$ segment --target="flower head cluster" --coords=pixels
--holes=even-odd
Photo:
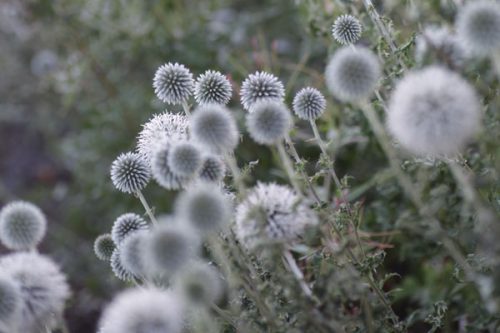
[[[241,97],[241,102],[245,110],[250,111],[256,102],[264,100],[273,100],[279,102],[283,102],[285,93],[284,87],[281,81],[273,75],[266,72],[258,72],[249,75],[242,84],[240,93]]]
[[[156,94],[159,99],[168,104],[180,104],[186,102],[189,97],[192,93],[194,88],[194,82],[192,74],[184,65],[176,63],[167,63],[158,68],[153,79],[153,86]]]
[[[3,273],[0,276],[0,328],[2,323],[9,326],[16,324],[19,319],[22,299],[21,298],[21,292],[19,286],[13,278]]]
[[[199,173],[200,180],[211,182],[215,182],[216,183],[222,181],[225,175],[226,169],[224,162],[221,158],[216,155],[209,154],[204,157],[202,166]]]
[[[125,238],[139,230],[143,230],[148,229],[148,224],[142,217],[137,214],[133,213],[125,213],[118,217],[115,221],[112,228],[111,235],[114,242],[118,247]]]
[[[179,291],[183,296],[193,304],[212,304],[218,301],[222,295],[223,289],[222,280],[218,271],[212,266],[199,261],[193,261],[179,272],[174,281],[174,288]]]
[[[255,103],[251,112],[246,115],[246,125],[251,138],[259,144],[272,145],[277,143],[284,138],[286,134],[290,131],[292,124],[292,117],[289,110],[283,103],[271,100],[265,100]]]
[[[440,62],[454,68],[462,66],[467,54],[464,48],[463,44],[457,36],[453,34],[445,27],[430,26],[425,29],[421,35],[417,37],[416,41],[415,56],[416,60],[419,64],[423,63],[425,59],[429,54],[433,54]]]
[[[180,141],[172,144],[168,157],[168,164],[170,169],[176,176],[183,177],[190,177],[194,175],[198,172],[202,165],[202,154],[198,146],[188,141]]]
[[[307,87],[302,89],[298,92],[294,98],[293,103],[293,109],[295,114],[300,118],[304,120],[314,120],[318,118],[322,115],[325,110],[326,106],[326,100],[322,93],[318,90],[311,87]]]
[[[110,266],[113,273],[117,278],[123,281],[133,281],[136,277],[134,274],[123,265],[123,261],[120,249],[116,248],[113,252],[113,253],[110,259]]]
[[[227,78],[221,73],[216,71],[208,70],[203,74],[199,76],[196,82],[195,87],[195,97],[196,101],[200,104],[219,104],[226,105],[231,98],[232,94],[232,88],[231,84]]]
[[[151,175],[150,169],[145,161],[144,161],[138,153],[126,152],[128,153],[123,153],[116,158],[111,167],[111,179],[116,188],[121,192],[130,193],[135,193],[143,189],[149,182]]]
[[[115,250],[116,246],[112,238],[111,234],[103,234],[99,236],[95,239],[94,246],[94,252],[97,257],[101,260],[105,261],[109,261],[110,260],[114,250]]]
[[[182,188],[191,180],[192,176],[186,176],[174,173],[170,165],[170,156],[172,148],[173,142],[165,142],[162,146],[158,147],[155,153],[151,162],[151,168],[153,177],[159,185],[169,190],[174,190]]]
[[[338,17],[335,21],[332,27],[332,34],[335,40],[341,44],[346,45],[353,44],[359,40],[361,36],[362,32],[362,26],[359,20],[355,17],[351,15],[345,14]]]

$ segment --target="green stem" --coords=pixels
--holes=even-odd
[[[226,154],[225,156],[225,160],[231,171],[233,178],[234,184],[235,184],[238,191],[242,196],[245,195],[246,191],[245,185],[244,185],[241,173],[239,168],[238,167],[237,162],[233,154]]]
[[[152,223],[154,224],[158,224],[158,223],[153,213],[144,196],[140,190],[135,193],[141,202]]]
[[[283,166],[294,188],[298,195],[302,195],[302,191],[297,181],[297,178],[293,168],[292,163],[287,153],[286,152],[282,142],[280,142],[275,146],[277,146],[280,157],[282,161]]]
[[[290,270],[296,279],[307,298],[313,299],[313,295],[312,291],[307,284],[305,280],[305,278],[302,272],[298,266],[293,256],[289,250],[284,250],[283,252],[283,256]]]
[[[182,104],[183,109],[186,115],[186,116],[190,117],[191,115],[190,108],[186,101],[183,101]]]

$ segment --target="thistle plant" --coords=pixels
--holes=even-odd
[[[105,261],[109,261],[110,260],[114,250],[115,250],[116,246],[111,235],[112,234],[103,234],[99,236],[95,239],[94,246],[94,252],[97,257],[101,260]]]
[[[230,101],[232,94],[232,88],[231,84],[227,78],[219,72],[208,70],[206,72],[198,77],[196,81],[194,92],[195,98],[198,104],[219,104],[226,105]]]
[[[335,40],[339,43],[343,45],[348,45],[353,44],[360,39],[362,32],[362,26],[358,19],[351,15],[345,14],[338,17],[332,27],[332,34]]]
[[[243,81],[240,93],[241,98],[241,102],[245,110],[250,111],[256,102],[264,100],[271,100],[279,102],[283,102],[285,93],[283,83],[272,74],[265,72],[257,72],[252,74],[251,74]]]

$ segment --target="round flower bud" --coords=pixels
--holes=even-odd
[[[335,40],[339,43],[345,45],[353,44],[359,40],[361,36],[362,32],[362,26],[359,20],[355,17],[351,15],[345,14],[338,17],[335,21],[332,27],[332,34]]]
[[[230,203],[226,196],[217,185],[209,183],[197,183],[185,190],[178,198],[176,202],[176,211],[180,219],[188,222],[194,228],[202,232],[206,232],[215,231],[229,223],[230,217]]]
[[[206,104],[219,104],[226,105],[229,101],[232,95],[232,88],[231,84],[227,78],[219,72],[210,70],[208,70],[203,74],[199,76],[196,82],[195,87],[195,98],[199,105]]]
[[[500,50],[500,3],[497,1],[482,0],[480,1],[473,1],[469,2],[462,7],[459,12],[455,23],[458,35],[470,52],[481,55],[489,54]]]
[[[128,153],[123,153],[116,158],[111,167],[111,179],[114,185],[119,191],[127,193],[135,193],[145,188],[151,178],[150,169],[144,160],[137,153],[127,152]]]
[[[292,117],[287,107],[282,103],[274,101],[263,101],[256,103],[253,107],[252,112],[247,114],[246,119],[246,126],[251,138],[259,144],[272,145],[277,143],[284,138],[286,134],[290,131],[292,124]]]
[[[143,250],[144,250],[144,241],[148,235],[147,231],[142,230],[132,234],[123,241],[120,247],[120,254],[121,262],[124,268],[135,276],[145,276],[145,270]]]
[[[462,66],[468,55],[458,37],[450,32],[448,28],[444,27],[430,26],[425,28],[421,35],[416,38],[415,59],[419,65],[422,65],[429,56],[432,55],[431,62],[435,59],[442,63],[454,68]]]
[[[116,248],[113,253],[110,260],[110,264],[112,271],[117,278],[123,281],[132,281],[136,278],[131,271],[128,270],[123,264],[122,257],[119,249],[117,248]]]
[[[240,93],[241,97],[241,102],[245,110],[250,111],[255,103],[262,100],[274,100],[278,102],[283,102],[285,93],[284,87],[281,81],[273,75],[265,72],[256,72],[256,73],[249,75],[242,84]]]
[[[176,190],[184,187],[191,179],[191,177],[185,177],[174,173],[171,169],[169,163],[169,157],[172,144],[166,141],[162,146],[159,146],[155,153],[151,162],[151,165],[153,177],[159,185],[169,190]]]
[[[9,276],[2,273],[0,276],[0,323],[6,323],[10,324],[18,320],[19,318],[21,306],[21,292],[17,283]]]
[[[116,246],[112,238],[111,234],[104,234],[97,237],[94,243],[94,252],[98,259],[105,261],[109,261],[114,250],[115,250]]]
[[[194,261],[181,270],[174,280],[174,289],[178,290],[185,298],[195,305],[210,305],[217,302],[222,297],[223,289],[222,280],[219,273],[216,268],[201,261]]]
[[[278,185],[273,183],[268,184],[258,183],[248,194],[246,198],[237,206],[235,232],[237,237],[247,248],[252,250],[262,246],[273,244],[287,243],[295,241],[303,233],[306,228],[317,224],[318,220],[316,215],[307,202],[287,186]]]
[[[220,182],[224,178],[226,169],[224,162],[220,157],[213,155],[206,155],[204,159],[202,166],[199,172],[199,176],[201,180],[211,182],[216,182],[214,183]]]
[[[316,89],[311,87],[307,87],[300,90],[296,95],[293,101],[293,109],[295,114],[300,118],[304,120],[314,120],[318,118],[322,115],[325,110],[326,106],[326,101],[322,93]]]
[[[184,177],[189,177],[193,175],[198,172],[202,165],[202,154],[198,147],[192,143],[187,141],[180,141],[172,144],[168,156],[168,165],[172,173],[179,176]]]
[[[212,104],[198,107],[191,118],[190,125],[190,132],[194,140],[201,145],[206,147],[211,151],[218,154],[223,154],[234,150],[238,143],[239,138],[236,122],[234,118],[228,109],[222,106]]]
[[[46,218],[40,209],[31,203],[22,201],[15,201],[4,206],[0,212],[0,241],[8,248],[12,250],[27,250],[35,248],[43,238],[46,232]]]
[[[133,213],[127,213],[118,217],[115,221],[112,228],[111,235],[113,240],[116,245],[120,245],[123,240],[127,237],[136,232],[140,230],[146,230],[149,228],[148,224],[142,217],[137,214]]]
[[[389,130],[404,148],[417,155],[437,155],[457,153],[470,138],[478,131],[481,121],[480,103],[474,88],[456,73],[442,67],[432,66],[420,71],[407,74],[397,85],[390,100],[387,122]]]
[[[363,47],[344,47],[333,55],[326,69],[325,76],[327,87],[333,96],[344,102],[355,102],[369,97],[375,88],[381,74],[381,69],[376,55],[369,50]]]
[[[99,325],[103,333],[182,333],[184,321],[183,315],[184,311],[182,301],[169,292],[161,289],[151,288],[138,288],[127,290],[119,294],[104,311]]]
[[[159,99],[168,104],[181,104],[186,101],[192,93],[194,86],[194,82],[192,74],[184,65],[176,63],[175,64],[167,63],[158,68],[154,76],[153,85],[155,93]]]

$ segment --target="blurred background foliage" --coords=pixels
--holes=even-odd
[[[323,89],[322,74],[327,58],[337,47],[330,36],[330,28],[335,18],[349,9],[357,12],[365,27],[362,44],[373,46],[386,56],[386,75],[381,92],[387,98],[391,82],[401,73],[388,70],[396,66],[386,44],[380,39],[358,1],[310,0],[203,0],[1,0],[0,5],[0,145],[1,204],[18,197],[39,204],[49,217],[49,234],[40,250],[54,256],[69,274],[74,296],[68,308],[67,315],[72,333],[92,332],[103,305],[122,284],[112,276],[107,265],[93,257],[92,245],[96,235],[108,231],[115,217],[126,211],[143,212],[139,201],[114,190],[109,177],[109,164],[121,152],[133,149],[142,124],[154,114],[165,110],[165,106],[154,97],[151,79],[158,66],[168,61],[184,63],[196,76],[208,69],[219,70],[230,77],[237,92],[244,77],[258,69],[271,71],[285,82],[288,103],[299,88],[308,84]],[[398,273],[384,284],[392,293],[398,315],[411,318],[413,333],[431,330],[433,319],[446,312],[445,331],[456,332],[459,313],[476,314],[467,321],[477,321],[477,328],[489,326],[492,318],[481,311],[474,302],[466,302],[467,294],[458,289],[456,282],[460,277],[454,264],[445,254],[440,244],[416,237],[423,225],[394,180],[387,175],[385,159],[359,111],[336,103],[330,97],[328,110],[319,124],[335,151],[338,172],[353,189],[348,194],[363,206],[363,230],[375,249],[384,250],[379,274]],[[486,130],[477,144],[468,148],[466,158],[474,171],[482,194],[498,206],[498,171],[499,101],[498,81],[493,73],[479,76],[478,71],[485,69],[485,62],[476,62],[464,72],[484,96]],[[475,246],[473,212],[463,201],[445,166],[431,161],[426,164],[409,158],[403,167],[423,186],[427,197],[452,235],[464,244],[466,253]],[[451,24],[456,8],[453,0],[413,1],[388,0],[378,3],[380,11],[393,20],[402,54],[408,65],[413,65],[414,40],[423,22]],[[251,182],[286,179],[271,152],[252,143],[245,135],[238,152],[240,165],[253,162]],[[308,126],[297,121],[294,136],[304,159],[316,161],[319,151],[311,144]],[[152,183],[144,192],[158,212],[168,212],[173,196]],[[235,91],[232,104],[243,130],[243,114]],[[309,162],[305,167],[311,175],[320,168]],[[470,260],[480,265],[480,260],[473,255]]]

